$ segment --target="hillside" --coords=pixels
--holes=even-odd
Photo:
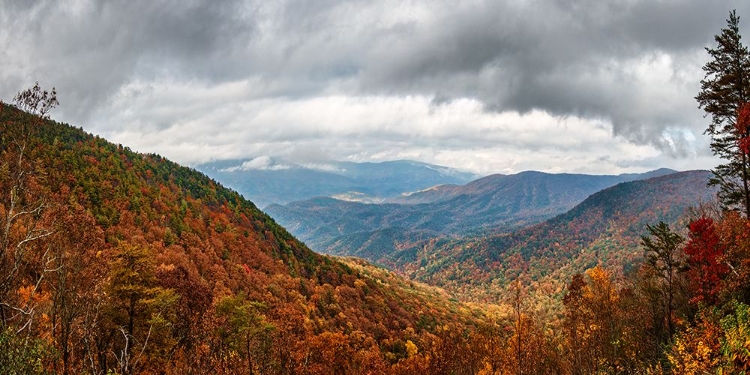
[[[418,350],[430,350],[445,326],[470,327],[480,322],[482,314],[449,299],[444,293],[399,278],[363,264],[347,263],[312,252],[250,202],[193,169],[182,167],[159,156],[139,154],[73,127],[32,116],[0,103],[0,155],[4,172],[0,184],[0,208],[5,246],[0,253],[0,314],[3,328],[9,327],[15,334],[0,333],[2,345],[19,345],[14,361],[40,363],[36,354],[48,350],[59,354],[42,357],[55,372],[183,373],[188,372],[259,372],[264,373],[349,372],[354,368],[381,373],[392,366],[404,366],[407,344]],[[323,357],[314,349],[333,341],[332,357]],[[17,333],[44,339],[30,347]]]
[[[431,241],[427,246],[387,255],[374,261],[390,264],[415,279],[439,285],[467,296],[467,291],[474,298],[481,296],[492,298],[494,287],[498,292],[510,281],[520,277],[529,285],[533,285],[558,294],[571,275],[600,264],[620,274],[641,258],[640,237],[646,234],[646,225],[664,221],[676,228],[684,228],[686,209],[714,200],[715,190],[705,187],[711,172],[705,171],[688,171],[642,180],[622,183],[594,194],[570,211],[539,224],[510,233],[476,238]]]
[[[251,203],[194,170],[177,165],[157,155],[143,155],[66,125],[40,119],[0,104],[0,193],[0,272],[0,368],[11,373],[109,373],[414,374],[512,373],[528,367],[530,373],[578,373],[582,357],[589,366],[615,373],[626,367],[637,373],[660,363],[660,341],[652,339],[662,318],[649,291],[614,283],[624,267],[641,255],[634,244],[644,225],[662,219],[675,223],[687,206],[714,193],[704,188],[708,173],[699,171],[677,173],[641,181],[623,183],[596,193],[568,212],[537,225],[506,234],[451,240],[426,240],[425,245],[398,251],[385,260],[400,268],[398,274],[366,264],[363,260],[334,258],[313,253]],[[746,219],[728,215],[720,229],[747,248]],[[449,288],[465,299],[500,301],[497,305],[460,302],[443,290],[405,279],[400,274]],[[744,277],[728,278],[730,287],[742,292]],[[594,332],[579,356],[581,333]],[[586,269],[586,274],[569,283],[571,273]],[[635,282],[651,283],[648,274],[639,273]],[[747,275],[747,263],[739,262],[741,275]]]
[[[527,172],[511,175],[494,175],[479,179],[462,186],[452,185],[439,186],[393,200],[411,204],[367,204],[337,200],[329,198],[316,198],[284,205],[272,205],[266,208],[267,212],[296,236],[307,243],[314,250],[325,253],[357,256],[380,262],[392,250],[418,246],[428,239],[441,236],[464,236],[468,234],[492,231],[507,232],[545,220],[569,210],[592,194],[618,183],[668,174],[675,171],[662,169],[643,174],[628,174],[616,176],[605,176]]]
[[[319,162],[303,165],[282,160],[265,157],[260,157],[249,160],[226,160],[197,165],[196,168],[238,192],[261,207],[265,207],[271,204],[284,204],[316,197],[336,197],[347,200],[369,202],[380,202],[388,198],[442,184],[463,184],[477,177],[473,174],[445,167],[412,161],[402,160],[374,163],[361,163],[334,161]]]

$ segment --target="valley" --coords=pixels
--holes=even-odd
[[[401,203],[361,203],[323,197],[267,207],[290,232],[244,197],[193,169],[183,167],[155,154],[140,154],[67,125],[41,119],[4,104],[0,108],[3,143],[21,148],[5,147],[2,160],[13,179],[4,179],[0,190],[23,192],[22,201],[12,192],[1,205],[7,227],[5,242],[24,251],[1,254],[6,278],[0,288],[2,324],[20,330],[0,332],[0,340],[11,350],[0,354],[0,365],[34,372],[46,368],[79,371],[134,373],[195,371],[203,369],[232,374],[237,367],[264,373],[480,373],[486,369],[505,371],[524,361],[537,373],[577,368],[566,345],[577,337],[568,331],[549,333],[573,323],[575,310],[592,319],[582,329],[619,323],[608,335],[622,337],[621,345],[651,354],[668,336],[662,323],[643,330],[643,322],[659,318],[662,304],[640,285],[635,292],[623,285],[656,282],[645,262],[642,238],[660,221],[695,240],[694,222],[705,219],[717,190],[706,186],[710,172],[658,170],[642,174],[603,176],[525,172],[514,175],[492,175],[461,185],[440,185],[420,192],[388,198]],[[658,356],[613,356],[611,367],[624,360],[634,368],[644,368]],[[716,219],[721,231],[736,231],[745,222],[729,216]],[[649,314],[628,316],[629,306],[657,303]],[[296,232],[315,247],[323,245],[329,256],[314,252],[292,235]],[[603,336],[586,342],[593,348],[608,348],[612,341]],[[27,361],[46,351],[60,351],[63,357],[45,356],[42,362]],[[614,311],[608,318],[589,315],[604,308]],[[689,311],[687,300],[679,300],[680,315]],[[571,304],[577,292],[583,305]],[[748,241],[742,234],[730,241]],[[513,344],[527,348],[519,354]]]
[[[750,374],[750,50],[741,38],[750,3],[733,0],[616,1],[255,1],[0,1],[0,290],[0,375],[198,375],[661,375]]]
[[[602,262],[618,270],[639,258],[636,249],[647,224],[663,220],[677,226],[687,209],[712,200],[716,190],[705,187],[710,174],[706,172],[679,172],[663,169],[646,173],[615,176],[598,176],[526,172],[509,176],[495,175],[482,178],[462,186],[440,186],[401,198],[401,203],[366,204],[326,198],[317,198],[285,205],[271,205],[265,209],[276,220],[313,249],[322,253],[360,257],[394,269],[421,280],[431,280],[441,264],[461,269],[467,275],[458,278],[462,283],[489,282],[495,279],[482,272],[474,273],[475,265],[458,263],[454,257],[469,258],[486,265],[489,258],[507,266],[507,251],[520,248],[528,255],[539,251],[548,253],[546,257],[559,261],[558,251],[543,250],[542,239],[556,243],[565,252],[584,251],[596,240],[615,243],[632,253],[618,262],[608,263],[609,249],[601,250]],[[438,280],[456,279],[456,274],[433,277]],[[580,238],[578,242],[559,241],[555,238]],[[536,266],[535,270],[545,274],[549,268]],[[589,259],[588,266],[596,265],[596,260]],[[579,266],[574,268],[581,273],[585,268]]]

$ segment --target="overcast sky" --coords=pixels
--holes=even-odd
[[[619,173],[667,167],[678,169],[712,168],[716,163],[702,133],[708,123],[695,101],[707,56],[703,47],[714,45],[713,36],[720,32],[731,8],[741,14],[741,31],[750,30],[750,1],[526,0],[467,1],[441,0],[134,1],[50,1],[0,0],[0,99],[9,103],[16,92],[39,82],[43,88],[57,87],[60,105],[51,116],[142,152],[154,152],[185,164],[232,158],[280,157],[295,162],[314,163],[326,160],[371,161],[411,159],[464,169],[483,174],[516,172],[530,169],[554,172]]]

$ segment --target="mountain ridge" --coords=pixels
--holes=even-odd
[[[641,259],[640,237],[646,234],[646,225],[662,221],[677,227],[684,226],[686,210],[715,198],[716,189],[707,187],[711,172],[698,170],[681,172],[618,184],[594,194],[569,211],[540,223],[511,233],[430,243],[427,247],[417,249],[412,261],[394,260],[381,260],[415,279],[433,283],[458,292],[467,285],[479,286],[472,291],[489,299],[487,286],[494,284],[505,285],[509,279],[522,278],[527,284],[560,283],[568,280],[572,274],[599,264],[621,274],[631,265]]]
[[[270,205],[264,209],[268,213],[316,251],[341,255],[356,255],[380,251],[369,247],[390,246],[396,248],[410,242],[418,242],[430,237],[448,236],[453,237],[482,232],[507,232],[517,228],[537,223],[569,210],[592,194],[620,182],[672,173],[669,169],[660,169],[642,174],[611,175],[551,174],[533,171],[528,171],[513,175],[490,175],[460,186],[450,187],[450,193],[440,192],[442,199],[432,199],[424,203],[402,204],[387,202],[380,204],[366,204],[336,200],[331,198],[314,198],[285,205]]]
[[[357,163],[353,162],[329,161],[301,164],[265,157],[260,157],[249,160],[245,159],[219,161],[196,165],[197,169],[235,189],[249,199],[255,201],[260,208],[273,204],[282,204],[322,196],[340,196],[355,201],[379,202],[404,193],[446,183],[465,183],[477,177],[475,174],[437,165],[408,160]]]

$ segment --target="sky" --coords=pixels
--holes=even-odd
[[[17,92],[38,83],[44,88],[56,87],[60,104],[50,116],[141,152],[154,152],[186,165],[225,159],[285,160],[312,165],[330,160],[356,161],[417,160],[484,174],[537,170],[549,172],[608,173],[639,172],[664,167],[681,170],[713,168],[719,161],[711,155],[708,138],[702,134],[709,122],[695,103],[708,53],[732,8],[741,16],[741,33],[750,27],[750,2],[738,0],[534,0],[405,0],[117,1],[44,1],[0,0],[0,100],[10,103]]]

